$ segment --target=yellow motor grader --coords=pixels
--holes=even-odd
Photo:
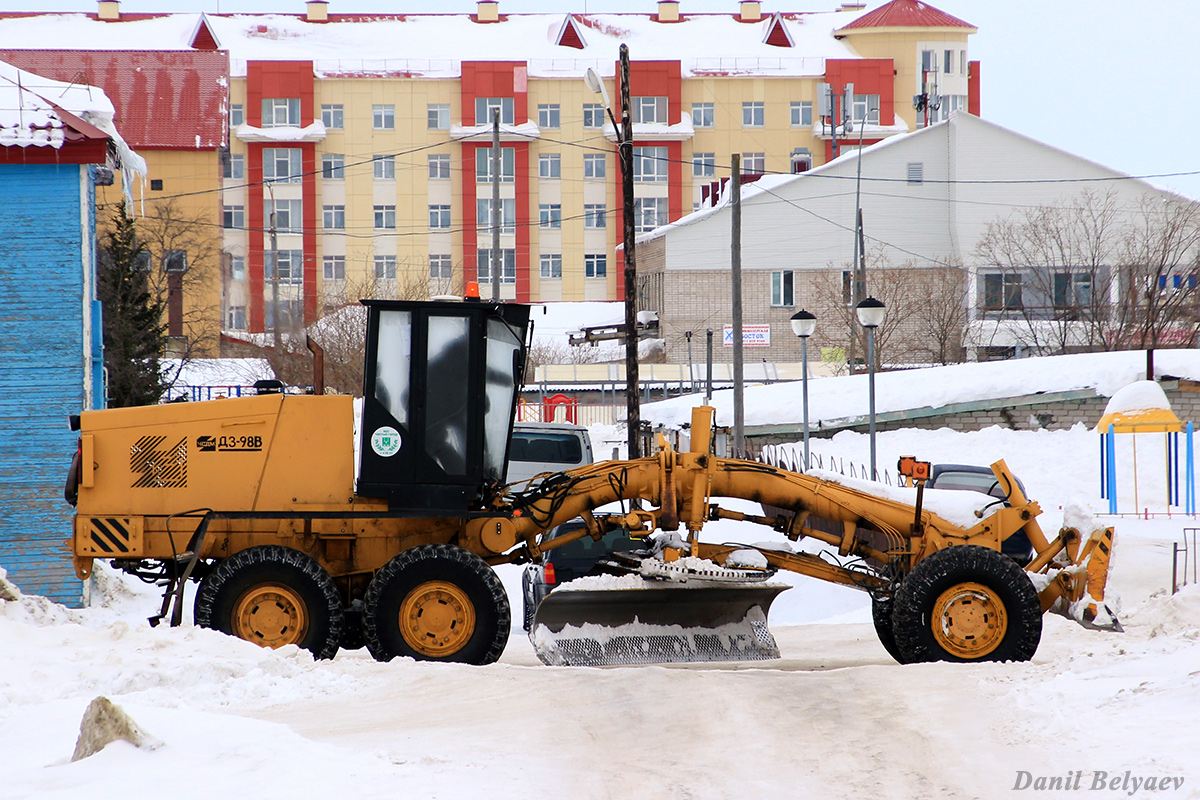
[[[323,659],[365,643],[374,657],[489,663],[499,659],[510,633],[510,605],[493,565],[527,562],[549,549],[618,529],[645,539],[646,548],[613,558],[610,575],[557,589],[540,604],[530,636],[540,658],[550,664],[604,664],[778,657],[766,620],[771,599],[784,588],[769,579],[781,569],[870,592],[881,643],[900,662],[1028,660],[1039,645],[1042,614],[1056,604],[1096,627],[1117,624],[1103,605],[1112,530],[1064,528],[1048,539],[1038,525],[1039,506],[1026,498],[1002,461],[992,467],[1000,484],[1012,488],[1005,504],[981,494],[970,519],[944,518],[921,487],[920,461],[907,471],[917,482],[911,497],[886,497],[839,481],[712,454],[712,408],[694,410],[689,450],[677,453],[661,439],[656,453],[639,459],[598,463],[504,487],[503,483],[529,324],[528,306],[470,301],[363,301],[367,308],[365,380],[360,415],[351,397],[281,394],[86,412],[72,420],[81,435],[67,484],[67,498],[77,506],[71,546],[78,575],[87,579],[97,558],[166,588],[157,621],[181,622],[185,586],[196,581],[195,622],[271,648],[295,643]],[[709,543],[701,538],[706,523],[720,518],[755,523],[780,533],[778,546]],[[1000,552],[1003,541],[1023,532],[1034,550],[1024,567]],[[745,498],[770,509],[759,516],[720,507],[719,498]],[[585,525],[565,536],[543,537],[552,528],[579,517]],[[790,544],[822,543],[824,552],[804,552]]]

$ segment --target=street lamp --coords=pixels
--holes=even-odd
[[[802,309],[791,317],[791,326],[794,333],[802,340],[802,375],[803,421],[804,467],[806,473],[810,466],[809,433],[808,371],[807,366],[807,340],[814,333],[816,325],[816,316]]]
[[[860,323],[867,331],[868,348],[869,404],[870,473],[872,480],[876,480],[876,426],[874,341],[875,329],[882,324],[885,314],[885,304],[871,296],[856,304],[856,315]]]

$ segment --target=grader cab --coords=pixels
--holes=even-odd
[[[1002,508],[981,494],[974,517],[942,515],[936,496],[884,497],[831,476],[804,475],[754,462],[717,458],[711,451],[712,409],[695,409],[688,452],[661,447],[647,458],[594,464],[502,486],[526,347],[528,307],[500,303],[364,301],[367,311],[365,378],[361,414],[350,397],[280,394],[83,413],[77,421],[81,440],[66,488],[77,506],[71,545],[79,577],[87,578],[97,557],[165,588],[158,620],[181,623],[186,586],[196,582],[195,622],[271,648],[294,643],[323,658],[364,643],[380,661],[398,656],[486,664],[500,657],[511,631],[508,597],[492,566],[526,561],[546,550],[620,528],[646,540],[646,548],[612,560],[608,577],[558,589],[541,603],[530,635],[539,658],[553,665],[770,658],[779,655],[766,621],[771,600],[783,589],[768,579],[781,568],[870,592],[880,639],[897,660],[1025,660],[1037,650],[1043,612],[1056,605],[1095,627],[1115,624],[1102,603],[1112,531],[1065,528],[1049,540],[1037,526],[1038,506],[1017,491]],[[779,547],[711,544],[701,538],[706,521],[734,518],[767,527],[781,535]],[[1002,542],[1019,532],[1028,537],[1036,554],[1024,569],[1000,553]],[[753,499],[780,511],[757,516],[720,508],[720,497]],[[543,533],[578,516],[586,523],[570,535],[543,540]],[[791,548],[803,538],[826,544],[823,557]],[[998,479],[1012,480],[1002,462],[994,466]]]

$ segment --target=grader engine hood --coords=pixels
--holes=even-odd
[[[523,370],[529,313],[528,306],[474,302],[366,301],[368,320],[358,495],[388,499],[390,507],[415,513],[459,515],[480,508],[489,487],[503,483],[519,384]]]

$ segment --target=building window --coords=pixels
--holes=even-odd
[[[230,306],[228,310],[226,330],[243,331],[247,330],[247,318],[245,306]]]
[[[790,270],[771,272],[771,306],[777,306],[790,307],[794,305],[794,272]]]
[[[880,95],[876,94],[856,94],[852,96],[851,113],[853,121],[858,122],[866,121],[871,124],[879,124]]]
[[[303,252],[299,250],[279,250],[279,275],[278,279],[280,283],[299,284],[303,283]],[[264,255],[264,277],[268,280],[274,280],[274,274],[272,253],[268,250]]]
[[[693,126],[697,128],[710,128],[714,127],[714,103],[692,103],[692,118]]]
[[[544,279],[558,279],[562,277],[562,259],[561,254],[540,254],[540,277]]]
[[[669,179],[667,175],[668,161],[668,147],[638,147],[634,146],[633,151],[633,170],[635,182],[665,182]]]
[[[1092,301],[1092,275],[1087,273],[1056,272],[1053,276],[1053,304],[1056,309],[1065,309],[1086,308],[1090,306]],[[1179,288],[1181,283],[1180,276],[1175,275],[1175,288]]]
[[[329,230],[339,230],[345,228],[345,209],[344,205],[323,205],[323,228]]]
[[[447,254],[429,254],[430,279],[449,279],[453,277],[453,272],[451,255]]]
[[[187,253],[183,250],[164,250],[162,262],[164,271],[169,272],[187,272]]]
[[[937,58],[936,51],[930,50],[922,50],[922,72],[936,72],[937,68]]]
[[[985,309],[994,310],[1009,310],[1022,308],[1021,276],[1016,274],[998,273],[992,273],[983,275],[984,290],[983,295],[983,304]]]
[[[561,171],[560,154],[539,154],[539,179],[545,179],[556,180],[561,178]]]
[[[483,183],[491,183],[492,176],[493,148],[476,148],[475,152],[476,162],[476,181]],[[515,147],[500,147],[500,178],[502,183],[510,183],[514,181],[515,171]]]
[[[663,197],[655,198],[636,198],[634,206],[635,228],[637,232],[649,232],[667,223],[668,198]]]
[[[378,180],[395,180],[395,161],[394,156],[376,156],[372,158],[374,178]]]
[[[603,154],[586,154],[584,157],[584,179],[602,179],[606,178],[606,156]]]
[[[321,108],[322,118],[322,122],[327,129],[339,130],[344,128],[344,112],[343,105],[339,104],[323,104]]]
[[[429,179],[449,179],[451,176],[451,163],[449,155],[441,154],[437,154],[428,156],[428,175]]]
[[[429,227],[432,229],[449,229],[451,226],[451,205],[429,205]],[[384,206],[383,208],[392,208],[392,227],[394,227],[394,206]],[[376,227],[380,227],[378,224],[379,214],[378,209],[381,207],[376,207],[376,218],[377,222]]]
[[[539,226],[542,228],[550,228],[554,229],[561,228],[561,204],[539,204]]]
[[[907,184],[919,184],[923,183],[923,163],[907,163]]]
[[[323,257],[323,276],[326,281],[340,280],[344,280],[346,276],[345,271],[345,257],[338,255],[327,255]]]
[[[606,254],[585,254],[585,277],[590,278],[605,278],[607,273],[606,264]]]
[[[538,122],[539,128],[545,128],[556,129],[560,128],[560,106],[557,104],[538,104]]]
[[[741,170],[743,174],[761,174],[765,173],[765,153],[742,153],[742,159]]]
[[[512,197],[500,200],[500,233],[515,233],[515,213],[516,201]],[[477,227],[490,231],[493,225],[492,212],[493,207],[491,198],[477,198]]]
[[[583,123],[585,128],[592,129],[598,129],[603,127],[606,117],[604,106],[600,104],[589,103],[585,103],[583,107]]]
[[[606,204],[584,204],[584,227],[591,229],[606,228]]]
[[[652,97],[635,97],[631,100],[633,123],[650,124],[669,124],[667,117],[668,111],[668,98],[664,96],[656,96]]]
[[[396,229],[396,214],[394,205],[374,205],[373,209],[374,229]],[[449,212],[449,206],[444,206],[447,210],[447,219]],[[432,207],[431,208],[431,222],[432,220]]]
[[[231,127],[236,127],[244,124],[244,106],[241,104],[231,104],[229,112],[229,123]]]
[[[277,199],[273,201],[269,198],[264,198],[264,218],[269,228],[272,224],[272,212],[274,212],[273,224],[277,233],[303,233],[302,200],[298,199]]]
[[[694,177],[703,177],[710,178],[715,177],[715,153],[694,153],[692,160]]]
[[[943,73],[948,75],[953,73],[954,51],[948,49],[944,51]]]
[[[395,107],[391,104],[377,104],[372,106],[373,110],[373,128],[376,130],[393,130],[395,127]]]
[[[445,130],[450,128],[450,108],[449,104],[429,104],[427,107],[427,128],[433,130]]]
[[[396,279],[396,257],[391,255],[374,255],[374,273],[376,279]]]
[[[262,124],[263,128],[274,127],[300,127],[300,98],[264,98],[262,102]]]
[[[150,187],[151,191],[162,191],[164,188],[164,184],[162,179],[150,179]]]
[[[302,150],[298,148],[263,148],[263,176],[265,181],[272,182],[300,183],[303,171],[302,164]]]
[[[493,109],[500,109],[500,123],[513,125],[514,117],[514,98],[475,98],[476,116],[475,125],[493,125]]]
[[[243,205],[223,205],[223,227],[227,229],[245,229],[245,210]]]
[[[969,69],[968,67],[967,54],[965,50],[959,51],[960,70],[960,74],[964,75],[968,75]]]
[[[322,178],[328,180],[342,180],[345,178],[344,165],[344,155],[338,154],[327,154],[322,156]]]
[[[235,155],[231,154],[224,160],[223,167],[223,178],[228,179],[243,179],[245,159],[244,155]]]
[[[246,280],[246,264],[244,256],[234,255],[230,255],[230,276],[232,280]]]
[[[765,121],[765,111],[763,102],[753,101],[742,103],[743,119],[743,128],[759,128],[764,127]]]
[[[502,249],[501,254],[501,262],[500,283],[516,283],[516,268],[515,249]],[[479,282],[490,282],[492,278],[491,265],[491,249],[480,249],[477,251],[478,277]]]
[[[807,127],[813,125],[812,105],[812,101],[795,101],[790,104],[790,123],[792,127]]]

